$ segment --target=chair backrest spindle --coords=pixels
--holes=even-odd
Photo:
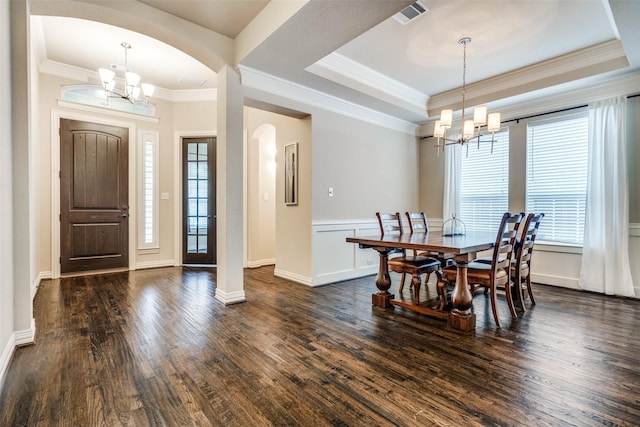
[[[516,239],[518,235],[518,229],[523,217],[522,213],[514,214],[507,212],[503,215],[497,236],[493,252],[492,261],[493,269],[495,274],[500,269],[509,269],[515,245]]]
[[[417,213],[415,212],[411,213],[406,211],[406,217],[407,217],[411,233],[426,233],[429,231],[428,222],[426,215],[422,212]]]
[[[395,214],[388,213],[384,213],[376,212],[376,216],[380,227],[381,235],[390,234],[403,234],[402,217],[401,219],[400,213],[396,212]]]

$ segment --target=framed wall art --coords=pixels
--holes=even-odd
[[[285,190],[284,199],[285,205],[298,205],[298,142],[289,144],[284,146],[285,165],[284,169],[285,175]]]

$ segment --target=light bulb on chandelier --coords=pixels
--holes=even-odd
[[[122,93],[118,92],[115,88],[116,84],[115,73],[112,69],[104,68],[99,69],[100,78],[108,100],[109,98],[118,97],[127,100],[133,104],[138,99],[141,91],[145,98],[144,102],[148,103],[149,99],[153,94],[156,87],[148,83],[142,83],[139,88],[140,76],[128,69],[128,50],[133,47],[127,42],[122,42],[121,45],[125,51],[124,75],[125,84]],[[112,64],[113,70],[119,67]]]
[[[438,157],[440,152],[440,148],[454,144],[466,145],[468,155],[468,144],[476,139],[480,148],[480,138],[485,127],[487,132],[491,132],[491,152],[493,152],[494,136],[495,132],[500,130],[501,124],[501,114],[496,112],[487,114],[487,106],[478,106],[474,108],[473,120],[465,120],[466,73],[466,47],[471,41],[471,37],[464,37],[457,42],[464,47],[463,59],[463,82],[462,87],[461,136],[456,139],[447,138],[446,131],[452,127],[453,119],[453,109],[443,109],[440,115],[440,119],[435,122],[433,136],[437,138],[437,145],[436,145]]]

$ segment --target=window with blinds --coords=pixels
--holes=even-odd
[[[460,212],[458,216],[465,224],[467,229],[490,231],[497,231],[503,214],[508,210],[509,160],[509,134],[508,129],[496,133],[492,154],[490,142],[481,142],[479,150],[477,144],[473,143],[463,149],[461,164],[460,199]]]
[[[526,208],[527,212],[542,212],[546,215],[540,226],[537,240],[572,245],[581,245],[583,240],[585,213],[588,159],[588,116],[586,112],[549,120],[529,123],[527,130],[527,159]]]

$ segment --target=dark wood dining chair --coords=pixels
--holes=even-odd
[[[478,286],[483,287],[489,291],[493,316],[497,327],[501,328],[497,305],[497,293],[498,289],[504,289],[510,312],[515,319],[516,314],[511,287],[512,282],[510,278],[511,261],[515,243],[518,233],[518,229],[523,217],[522,213],[512,214],[508,212],[503,215],[496,238],[490,263],[474,262],[469,263],[467,269],[467,282],[474,288]],[[442,279],[446,286],[451,286],[455,284],[457,273],[456,267],[443,268]]]
[[[414,295],[418,295],[421,285],[421,277],[424,273],[427,276],[425,282],[428,281],[429,275],[433,272],[440,270],[440,262],[436,259],[417,255],[414,250],[412,255],[407,255],[405,250],[400,250],[399,256],[393,256],[388,259],[388,266],[391,271],[402,274],[399,290],[402,294],[406,274],[410,274],[412,278],[411,286],[414,292]],[[403,235],[402,217],[399,212],[394,214],[376,212],[376,216],[380,227],[381,235],[390,234],[394,234]]]
[[[411,233],[427,233],[429,230],[428,220],[426,214],[423,212],[406,212],[405,214],[407,218]],[[438,259],[440,262],[442,267],[453,264],[453,260],[445,258],[445,254],[439,252],[423,251],[416,254],[419,256],[424,256]],[[437,272],[438,276],[439,282],[441,278],[441,270]]]
[[[529,213],[521,227],[520,238],[516,245],[514,260],[511,267],[511,276],[514,283],[514,291],[518,300],[519,307],[525,312],[525,296],[524,291],[526,289],[532,305],[536,305],[531,285],[531,263],[536,236],[541,222],[545,214],[543,213]]]

